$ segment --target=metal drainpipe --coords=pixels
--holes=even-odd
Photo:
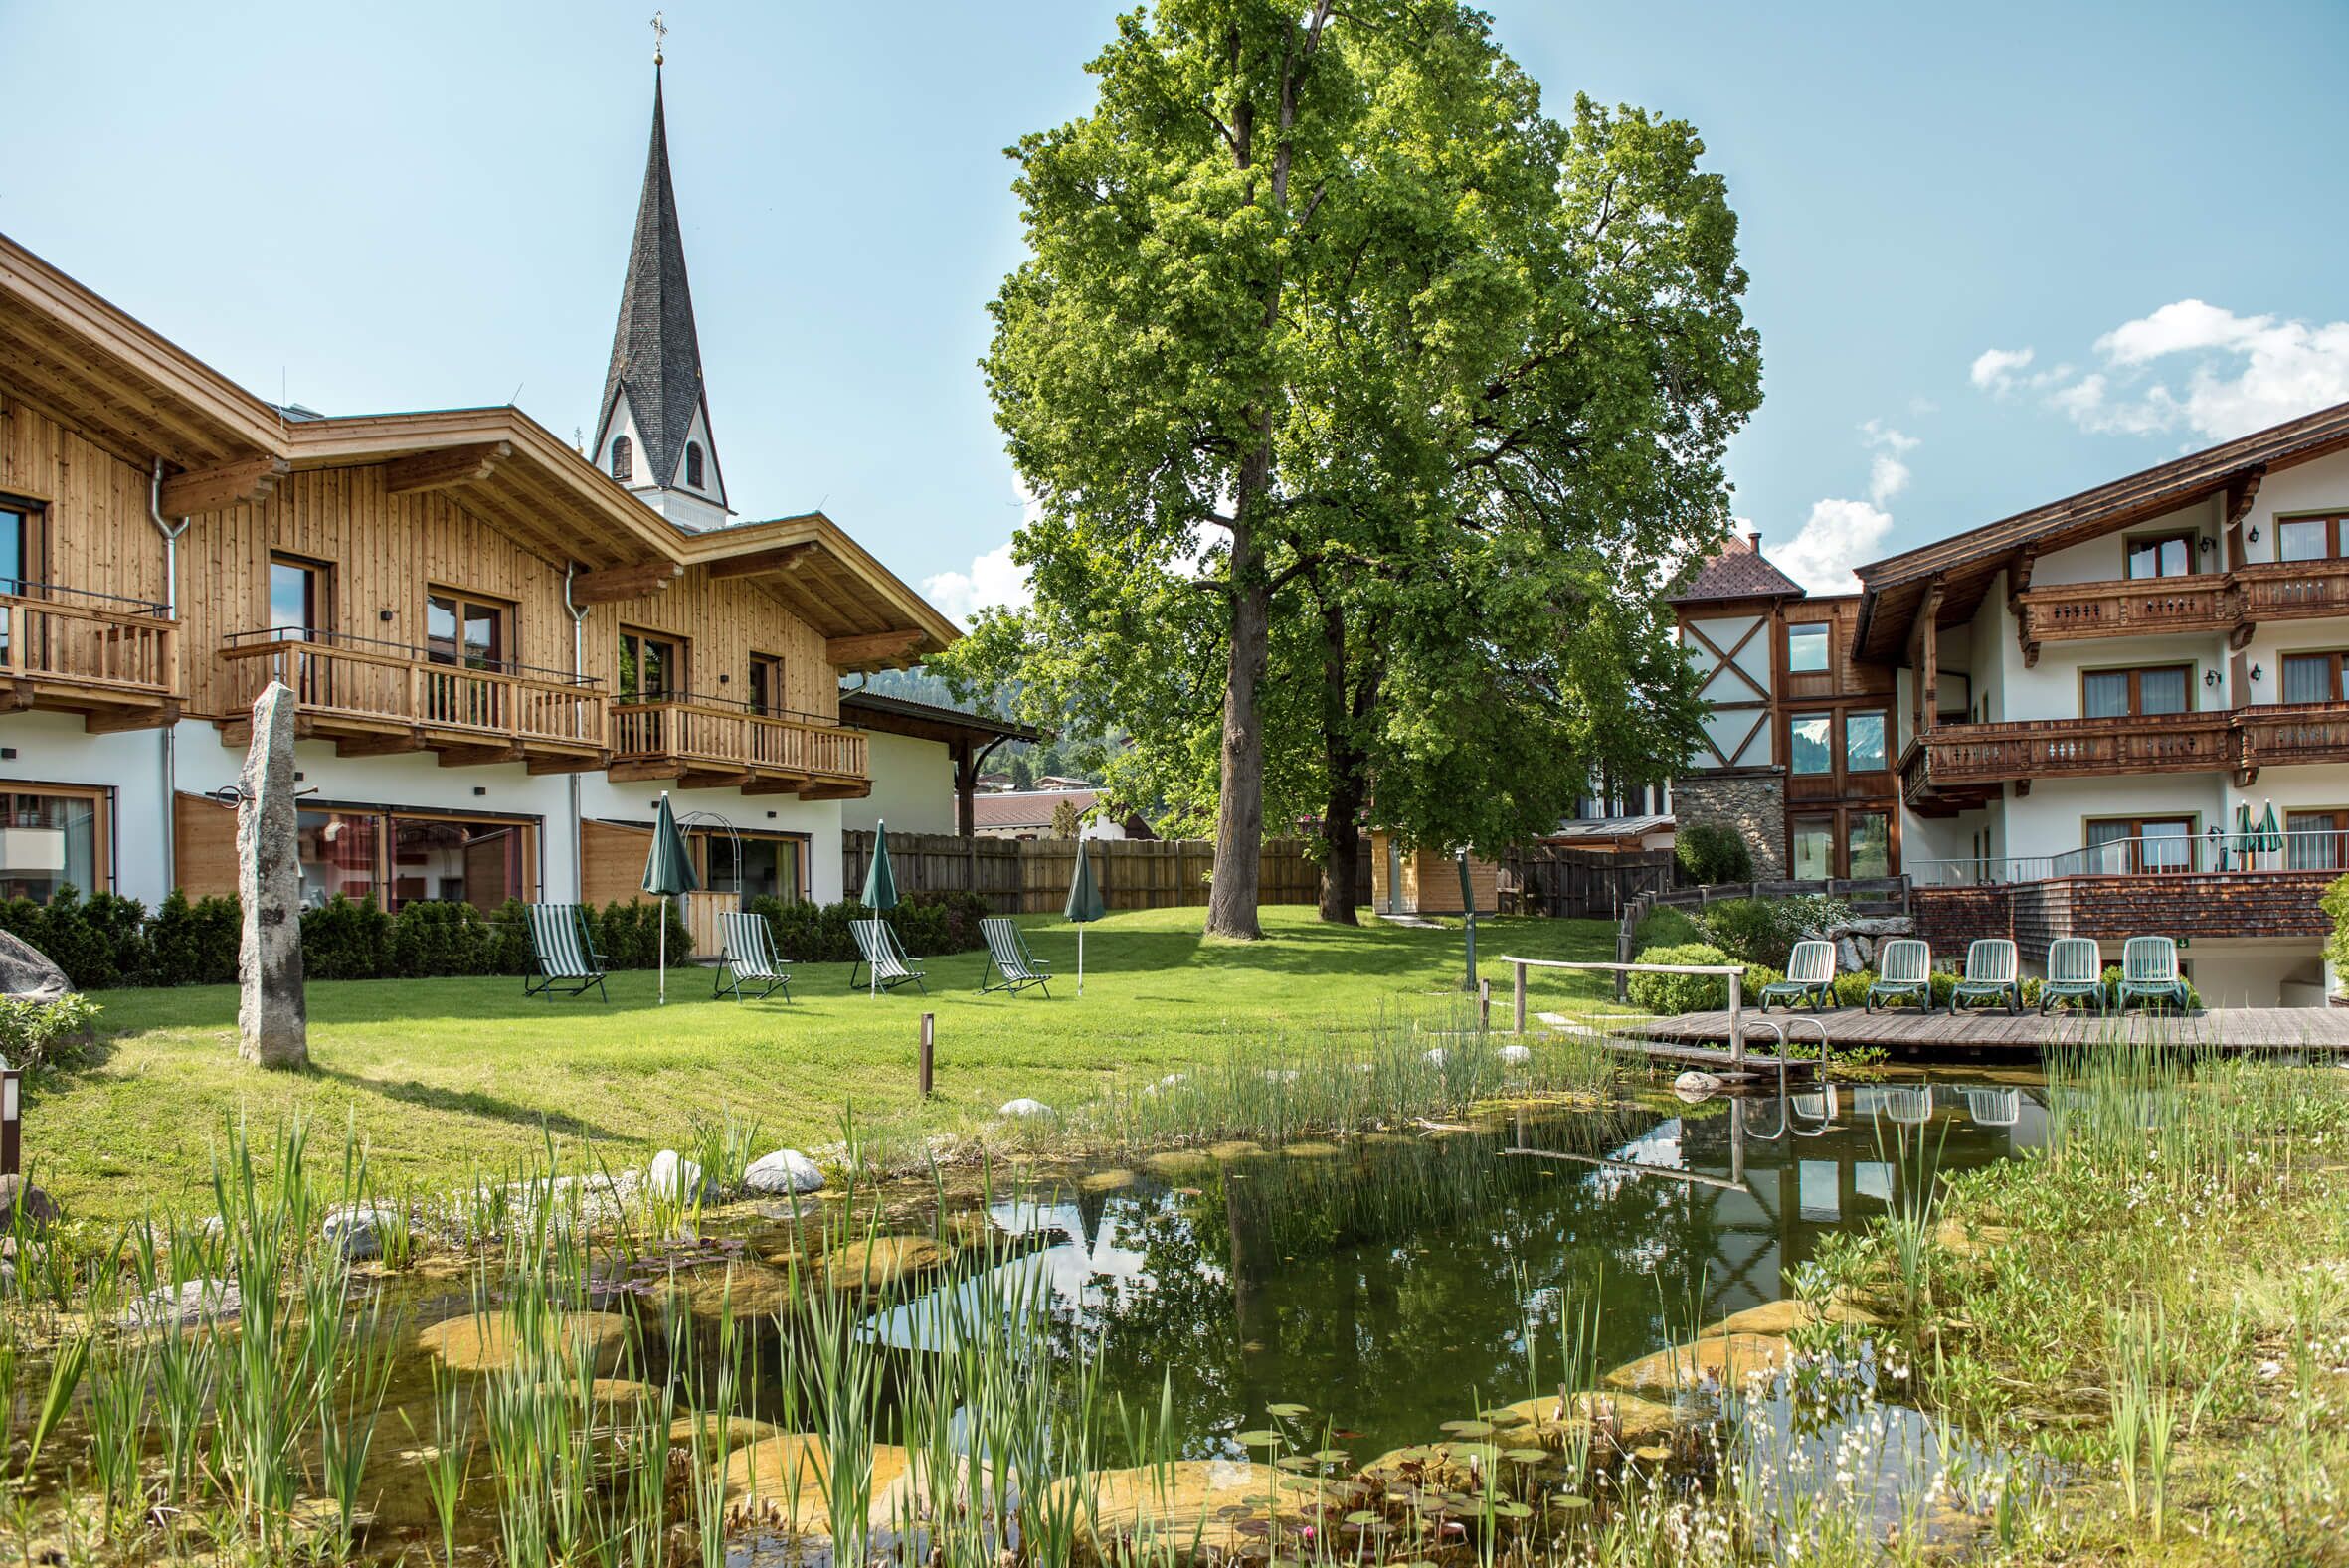
[[[574,899],[584,904],[584,863],[581,784],[579,772],[575,770],[567,774],[572,835],[572,857],[574,872]],[[584,623],[587,611],[572,601],[572,582],[577,570],[576,562],[567,562],[564,589],[565,608],[574,620],[574,678],[584,677]]]
[[[176,883],[176,721],[162,727],[162,839],[167,894]],[[163,517],[160,507],[160,489],[163,478],[163,460],[158,454],[153,463],[150,496],[150,519],[165,541],[166,609],[169,618],[177,622],[177,542],[193,521],[182,517],[175,527]],[[175,653],[180,651],[174,638]]]

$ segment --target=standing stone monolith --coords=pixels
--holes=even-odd
[[[239,970],[242,989],[239,1016],[242,1056],[269,1069],[307,1067],[306,1008],[299,915],[300,874],[294,756],[296,698],[284,683],[272,680],[254,705],[250,745],[242,774],[237,834],[243,916]]]

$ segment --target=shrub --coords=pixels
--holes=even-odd
[[[2349,975],[2349,875],[2344,875],[2327,887],[2320,901],[2322,910],[2331,919],[2332,929],[2323,949],[2323,956],[2336,974]],[[5,918],[0,918],[0,924],[6,924]]]
[[[47,1065],[58,1059],[61,1043],[87,1036],[99,1007],[79,993],[70,993],[50,1003],[0,997],[0,1053],[12,1067],[23,1071]]]
[[[237,978],[241,942],[241,906],[235,898],[214,896],[192,903],[181,890],[173,889],[155,913],[148,926],[148,968],[142,983],[164,986],[234,982]]]
[[[1705,932],[1698,922],[1682,909],[1671,905],[1658,905],[1643,918],[1635,932],[1635,948],[1678,945],[1705,941]]]
[[[848,923],[871,917],[872,911],[854,899],[823,906],[759,896],[751,901],[750,910],[768,917],[781,958],[797,963],[851,962],[859,958]],[[921,958],[977,950],[985,945],[979,923],[992,912],[984,897],[962,891],[911,893],[885,916],[909,954]]]
[[[372,979],[395,974],[391,951],[392,919],[377,904],[372,894],[355,901],[339,893],[325,903],[305,910],[301,916],[301,942],[306,979]]]
[[[1634,972],[1627,979],[1630,1002],[1652,1013],[1663,1015],[1726,1008],[1726,976],[1646,973]],[[1735,961],[1718,948],[1701,942],[1650,948],[1637,954],[1638,963],[1701,965],[1723,964]]]
[[[1703,884],[1752,881],[1754,873],[1751,852],[1741,835],[1727,825],[1712,822],[1695,822],[1680,827],[1676,836],[1676,856],[1683,870],[1694,880]]]
[[[1851,919],[1850,905],[1842,900],[1814,895],[1788,898],[1727,900],[1706,906],[1697,917],[1708,938],[1738,960],[1784,967],[1795,942],[1834,929]]]
[[[0,906],[0,925],[49,956],[77,989],[106,988],[126,983],[149,967],[144,905],[109,893],[95,894],[85,903],[76,889],[69,885],[61,887],[46,907],[20,897]]]

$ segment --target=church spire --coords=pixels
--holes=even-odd
[[[730,513],[710,432],[706,392],[667,150],[656,16],[655,93],[646,165],[604,393],[595,454],[599,465],[687,529],[720,526]]]

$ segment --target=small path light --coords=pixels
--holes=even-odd
[[[922,1099],[929,1099],[933,1093],[934,1077],[935,1015],[930,1012],[920,1014],[919,1057],[919,1092]]]
[[[0,1058],[0,1176],[15,1176],[21,1174],[21,1073],[11,1064]]]

